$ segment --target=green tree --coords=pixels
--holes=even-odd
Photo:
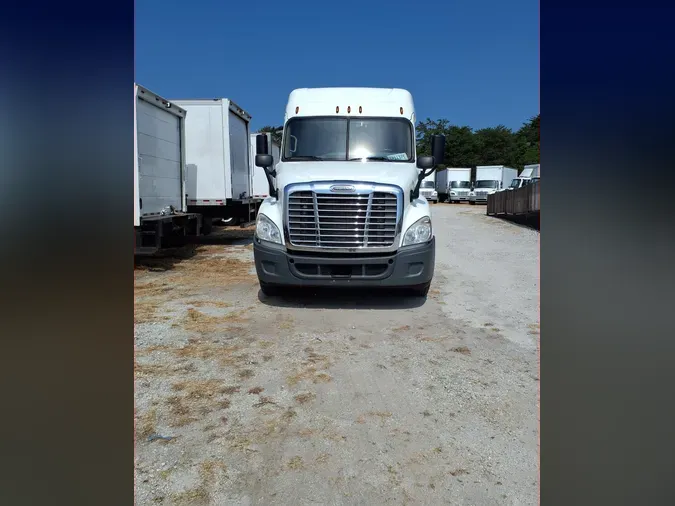
[[[536,115],[522,125],[515,135],[519,153],[518,165],[534,164],[540,162],[540,115]]]
[[[272,134],[272,140],[276,143],[281,146],[283,126],[276,127],[267,125],[259,129],[258,133],[268,133],[268,132]]]
[[[518,147],[513,132],[508,128],[502,125],[480,129],[475,132],[475,145],[477,156],[475,165],[509,165],[513,166],[518,164]]]

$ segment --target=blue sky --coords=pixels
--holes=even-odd
[[[401,87],[413,93],[418,119],[448,119],[451,123],[479,128],[503,124],[515,130],[539,111],[539,0],[450,0],[446,2],[352,1],[325,2],[300,0],[289,2],[275,1],[236,2],[227,0],[136,0],[136,82],[169,99],[184,98],[230,98],[252,115],[252,129],[269,124],[282,125],[286,100],[293,88],[331,86]]]

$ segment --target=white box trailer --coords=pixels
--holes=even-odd
[[[203,234],[209,234],[214,218],[250,222],[255,219],[255,212],[262,199],[252,197],[252,177],[249,160],[250,152],[250,138],[249,127],[251,116],[231,100],[224,98],[215,99],[178,99],[173,102],[187,111],[186,127],[187,197],[188,210],[202,214],[204,223],[202,228]]]
[[[249,157],[250,169],[252,176],[252,196],[255,198],[266,198],[269,194],[269,185],[264,168],[255,166],[256,144],[256,132],[250,135],[250,152]],[[269,154],[273,156],[273,164],[272,168],[275,168],[280,159],[281,151],[281,146],[273,141],[271,133],[267,132],[266,134],[268,141]]]
[[[439,201],[442,202],[447,199],[450,203],[468,201],[471,184],[471,168],[447,168],[436,173],[436,189],[438,193]]]
[[[134,84],[134,206],[135,254],[152,254],[172,240],[179,240],[199,233],[201,219],[199,215],[187,212],[185,192],[185,125],[186,111],[175,104],[163,98],[138,84]]]
[[[517,169],[504,166],[505,165],[493,165],[491,166],[477,166],[476,171],[476,179],[473,190],[469,195],[469,203],[474,204],[477,202],[486,204],[488,195],[508,188],[511,182],[518,174]]]

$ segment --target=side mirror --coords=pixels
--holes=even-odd
[[[256,154],[255,159],[255,165],[259,167],[266,168],[266,169],[272,166],[273,164],[273,159],[272,155],[266,154]]]
[[[434,135],[431,140],[431,153],[435,161],[435,165],[443,164],[445,155],[445,142],[446,140],[444,135]]]
[[[256,151],[257,155],[269,155],[268,138],[267,134],[263,133],[256,136]],[[258,164],[256,159],[256,165],[263,166]]]
[[[432,156],[422,156],[417,158],[417,167],[424,170],[428,169],[433,168],[435,164],[434,161],[434,157]]]

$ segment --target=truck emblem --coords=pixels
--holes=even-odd
[[[335,192],[353,192],[355,191],[355,187],[351,185],[334,185],[330,187],[330,191]]]

